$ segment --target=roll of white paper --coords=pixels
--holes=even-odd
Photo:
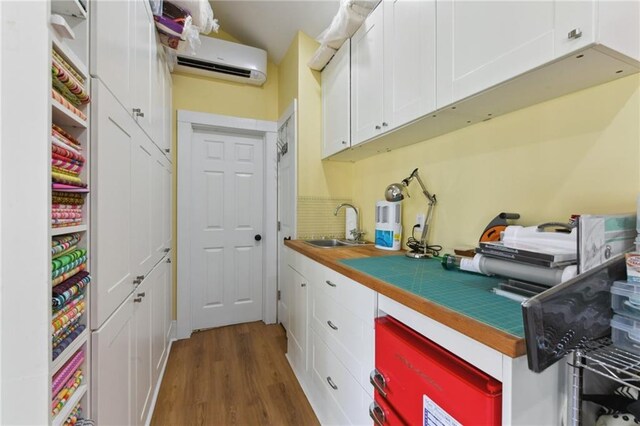
[[[354,240],[355,238],[351,231],[357,229],[356,212],[351,208],[346,208],[345,213],[345,233],[346,239],[350,240]]]

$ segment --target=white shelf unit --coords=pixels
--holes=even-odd
[[[78,0],[52,0],[51,5],[51,12],[57,14],[71,16],[78,18],[86,19],[87,15],[87,11],[81,4]]]
[[[76,127],[85,129],[88,127],[87,120],[83,120],[78,116],[72,112],[58,101],[52,98],[51,100],[52,108],[52,121],[56,124],[62,127],[67,126]]]
[[[52,228],[51,235],[53,236],[57,236],[72,233],[80,232],[84,232],[87,230],[87,226],[88,225],[84,224],[83,225],[79,225],[67,227],[56,228]]]
[[[73,342],[73,343],[64,350],[51,364],[51,371],[57,372],[72,356],[79,349],[86,343],[88,342],[88,338],[90,333],[88,326]]]
[[[88,388],[88,386],[86,383],[79,386],[60,412],[53,418],[51,424],[54,426],[59,426],[63,425],[69,416],[74,407],[80,402],[82,398],[86,396]]]
[[[84,80],[84,89],[90,94],[90,78],[87,65],[88,61],[88,26],[87,13],[77,0],[52,0],[50,13],[62,15],[75,35],[75,39],[63,38],[51,28],[51,46]],[[79,320],[86,327],[53,362],[51,340],[49,345],[50,374],[52,378],[60,369],[79,350],[85,350],[85,359],[81,366],[83,377],[81,384],[57,415],[50,415],[50,423],[54,425],[62,425],[79,402],[82,408],[82,417],[87,418],[90,412],[89,399],[91,363],[90,343],[89,339],[91,331],[90,321],[91,291],[92,282],[85,289],[85,309]],[[90,189],[90,131],[89,127],[90,105],[82,105],[78,108],[88,119],[83,120],[59,102],[51,97],[51,123],[60,127],[77,140],[83,148],[82,154],[85,159],[84,166],[79,176]],[[81,193],[84,199],[82,223],[78,225],[50,229],[50,237],[74,233],[81,233],[81,239],[76,246],[89,250],[90,246],[90,193]],[[53,319],[53,310],[49,307],[49,318]],[[92,254],[88,251],[87,265]],[[51,189],[49,193],[49,207],[51,204]],[[51,401],[54,396],[49,388]]]

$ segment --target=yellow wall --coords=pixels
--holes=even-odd
[[[295,99],[298,97],[298,67],[299,55],[298,48],[299,44],[297,35],[290,45],[285,55],[278,66],[279,70],[278,77],[278,106],[279,108],[278,115],[281,116],[291,103]]]
[[[222,80],[178,73],[172,74],[173,90],[172,94],[173,102],[173,125],[174,131],[172,145],[172,150],[174,159],[173,168],[173,241],[174,265],[176,253],[177,231],[177,139],[176,111],[180,109],[272,121],[276,121],[278,117],[278,67],[268,60],[267,69],[267,80],[263,86],[259,87]],[[176,298],[177,267],[173,271],[174,293],[174,318],[176,318],[175,304]],[[234,42],[239,42],[228,34],[221,31],[215,37]]]
[[[585,90],[537,105],[424,142],[356,162],[353,177],[354,182],[353,201],[362,208],[364,226],[370,236],[375,227],[374,211],[375,201],[384,199],[386,185],[402,180],[417,166],[428,190],[438,197],[429,242],[443,245],[446,250],[461,247],[473,247],[487,223],[499,212],[517,212],[521,214],[520,224],[536,224],[547,221],[566,221],[572,213],[614,213],[635,211],[640,182],[639,176],[640,142],[640,78],[636,75]],[[427,205],[416,181],[408,187],[412,197],[403,201],[404,242],[417,213],[426,211]]]

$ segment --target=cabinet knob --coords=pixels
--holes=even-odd
[[[306,287],[307,284],[303,282],[302,284],[301,282],[301,287]]]
[[[171,259],[169,257],[166,261],[166,263],[172,263]]]
[[[164,150],[166,153],[170,153],[170,149],[168,148]]]
[[[132,110],[135,115],[139,117],[144,117],[144,114],[140,108],[133,108]]]
[[[262,237],[260,234],[256,234],[254,237],[255,241],[261,241]]]
[[[582,36],[582,32],[580,28],[575,28],[568,33],[568,39],[577,39],[581,37]]]
[[[145,275],[140,275],[135,278],[138,280],[143,280],[145,277]]]
[[[333,389],[336,390],[338,389],[338,387],[333,381],[330,376],[327,376],[326,380]]]
[[[140,303],[142,302],[142,298],[140,297],[138,298],[134,298],[133,301],[135,303]]]
[[[168,253],[170,250],[170,248],[165,248],[162,250],[166,253]]]
[[[383,127],[387,127],[388,125],[388,123],[387,122],[383,122],[382,125]]]
[[[140,297],[145,297],[146,293],[147,292],[140,292],[142,293],[138,293],[137,296]]]
[[[333,321],[328,320],[327,323],[329,326],[330,327],[334,330],[338,330],[338,327],[331,322]]]
[[[133,282],[134,285],[136,285],[140,284],[142,280],[138,279],[134,279]]]
[[[347,142],[343,140],[343,141],[340,142],[344,145],[348,144],[347,143]]]
[[[381,126],[377,125],[375,127],[376,130],[380,130],[381,128]]]

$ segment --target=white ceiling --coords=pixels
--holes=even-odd
[[[313,38],[317,37],[331,22],[339,7],[339,0],[291,0],[287,1],[253,0],[211,0],[215,18],[219,20],[220,28],[243,43],[266,50],[270,59],[275,63],[279,64],[298,30],[302,31]]]

